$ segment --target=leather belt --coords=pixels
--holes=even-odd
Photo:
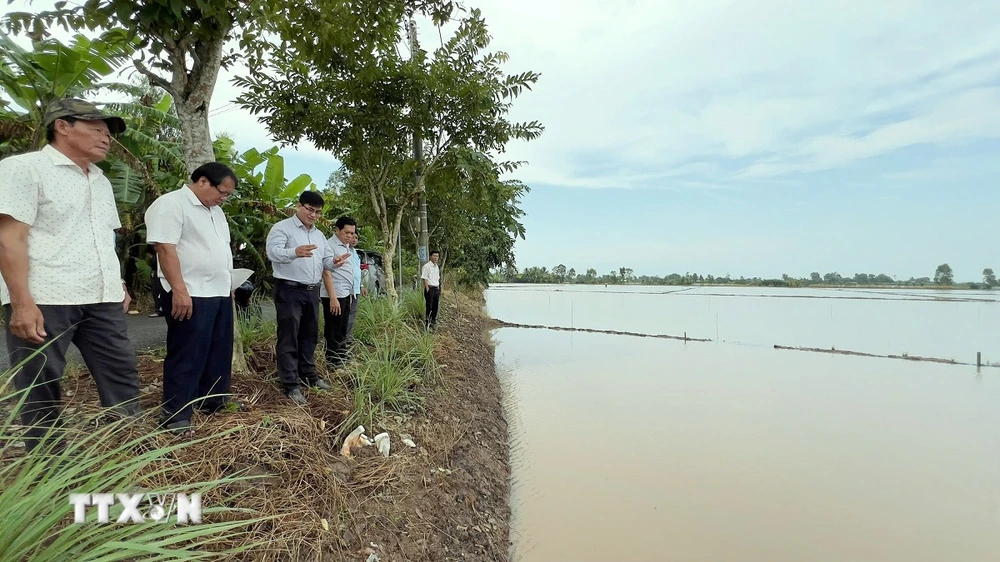
[[[276,281],[282,284],[311,291],[320,288],[320,283],[310,284],[306,284],[294,281],[282,279],[277,279]]]

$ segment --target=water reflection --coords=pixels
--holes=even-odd
[[[496,334],[513,440],[512,533],[517,561],[681,560],[686,561],[994,561],[1000,553],[1000,384],[994,369],[978,374],[973,368],[771,350],[757,347],[683,342],[541,330],[501,329]]]

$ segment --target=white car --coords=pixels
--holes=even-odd
[[[373,251],[355,248],[361,260],[362,285],[367,289],[369,295],[377,296],[383,293],[385,289],[385,273],[382,256],[378,253]]]

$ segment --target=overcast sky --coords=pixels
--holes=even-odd
[[[938,263],[949,262],[959,280],[976,280],[985,266],[1000,269],[1000,251],[996,243],[1000,133],[1000,1],[730,1],[469,0],[465,5],[481,7],[493,38],[492,49],[509,52],[508,73],[530,70],[542,73],[537,87],[514,103],[513,119],[541,121],[547,130],[536,142],[512,145],[506,157],[529,161],[517,174],[532,190],[523,203],[528,238],[516,245],[518,266],[596,267],[601,274],[625,265],[639,274],[696,273],[741,276],[807,276],[810,272],[885,273],[902,278],[932,276]],[[264,127],[229,103],[236,95],[231,71],[221,76],[213,102],[212,131],[234,135],[240,148],[272,146]],[[335,159],[308,146],[284,150],[287,176],[308,173],[321,185],[338,164]],[[439,42],[435,29],[420,30],[424,48]]]

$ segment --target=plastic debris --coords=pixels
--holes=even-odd
[[[414,448],[417,446],[416,445],[412,440],[407,438],[408,439],[402,439],[402,443],[408,446],[409,447]]]
[[[364,445],[362,439],[365,429],[362,425],[360,425],[345,438],[341,451],[342,456],[351,457],[351,449]]]
[[[381,454],[385,457],[389,457],[390,447],[390,438],[388,433],[384,432],[379,434],[374,438],[374,442],[380,454]]]

